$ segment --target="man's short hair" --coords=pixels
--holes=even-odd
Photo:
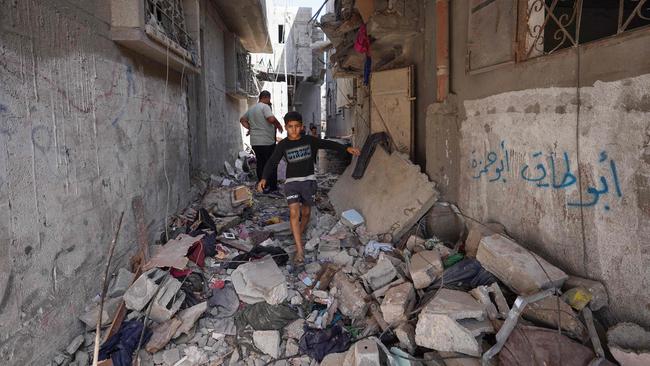
[[[301,123],[302,124],[303,123],[302,116],[299,112],[291,111],[287,113],[286,113],[284,117],[285,124],[289,122],[290,121],[297,121]]]
[[[259,95],[259,99],[265,98],[266,97],[270,98],[271,96],[270,92],[266,90],[262,90],[264,91],[261,91]]]

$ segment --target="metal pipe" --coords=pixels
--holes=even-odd
[[[449,0],[436,0],[436,71],[437,85],[436,102],[442,102],[447,99],[449,92]]]

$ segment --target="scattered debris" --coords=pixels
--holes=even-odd
[[[633,323],[619,323],[607,331],[607,338],[609,349],[612,354],[621,366],[633,366],[650,365],[650,332],[644,329],[638,325]]]

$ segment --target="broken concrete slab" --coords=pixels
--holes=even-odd
[[[153,297],[155,294],[157,289],[163,281],[164,277],[166,276],[166,272],[156,268],[151,268],[140,276],[129,288],[124,295],[125,306],[130,310],[141,311]]]
[[[160,268],[165,267],[172,267],[178,269],[185,269],[189,260],[187,257],[188,250],[196,243],[200,241],[204,236],[203,234],[193,237],[186,234],[179,234],[177,238],[170,240],[144,265],[143,270],[146,271],[152,268],[156,267]]]
[[[372,268],[361,277],[373,290],[377,290],[393,281],[393,280],[397,275],[397,271],[390,260],[386,258],[382,252],[375,266]]]
[[[521,315],[526,319],[536,322],[557,330],[559,320],[562,329],[578,337],[583,338],[586,336],[586,330],[582,323],[577,318],[572,308],[560,298],[558,296],[552,295],[536,302],[528,304]]]
[[[451,352],[458,352],[476,356],[481,355],[481,347],[475,337],[481,332],[491,330],[487,327],[490,323],[479,322],[485,319],[485,310],[484,305],[480,304],[469,294],[465,292],[441,288],[436,295],[423,309],[417,322],[415,340],[418,345],[440,351]]]
[[[645,366],[650,365],[650,332],[636,324],[632,323],[619,323],[607,331],[607,338],[610,351],[616,360],[623,366]]]
[[[603,284],[597,281],[575,276],[569,276],[562,288],[564,292],[572,288],[578,287],[582,287],[588,290],[591,294],[592,298],[588,305],[590,309],[596,311],[604,307],[609,305],[608,297],[607,292]]]
[[[412,256],[409,267],[409,271],[414,285],[416,289],[421,289],[425,288],[435,281],[435,279],[442,275],[444,271],[444,267],[438,251],[431,250],[429,251],[421,251]]]
[[[107,295],[112,298],[118,297],[123,295],[127,290],[133,281],[135,276],[135,274],[131,272],[124,268],[120,268],[117,275],[112,282]]]
[[[325,356],[321,362],[320,362],[319,366],[339,366],[344,365],[345,358],[347,353],[343,352],[344,353],[331,353]]]
[[[181,289],[181,282],[169,275],[161,284],[157,294],[153,300],[150,312],[150,318],[159,323],[163,322],[171,318],[180,308],[185,298],[185,293],[179,289]]]
[[[391,288],[386,293],[381,305],[381,312],[382,310],[384,320],[390,325],[398,322],[408,320],[408,315],[412,310],[415,303],[415,292],[412,284],[408,282]]]
[[[180,352],[181,351],[177,348],[170,348],[172,349],[165,350],[162,355],[163,363],[166,366],[170,365],[172,366],[181,359]]]
[[[370,234],[390,233],[394,242],[399,240],[432,206],[437,199],[438,195],[433,183],[421,171],[420,167],[410,162],[406,156],[397,153],[389,154],[382,148],[378,148],[373,155],[363,177],[358,180],[352,178],[352,172],[356,164],[351,164],[341,176],[330,192],[330,200],[339,215],[349,209],[355,209],[365,215],[366,227]]]
[[[338,301],[339,309],[343,315],[355,319],[360,319],[364,317],[367,312],[369,306],[366,300],[367,293],[359,283],[350,280],[347,275],[339,271],[334,276],[332,280],[331,286],[336,288],[336,298]]]
[[[341,213],[341,222],[350,228],[353,229],[365,223],[363,216],[357,211],[353,209],[345,211]]]
[[[274,358],[279,358],[280,354],[280,340],[281,340],[279,331],[275,330],[269,330],[265,331],[253,331],[253,340],[256,347],[261,351],[266,354]]]
[[[520,295],[526,295],[538,292],[543,289],[554,287],[561,287],[568,277],[564,272],[537,255],[527,250],[508,238],[497,234],[483,238],[480,242],[476,258],[486,270],[492,273],[515,292]]]
[[[182,325],[182,321],[174,317],[167,321],[163,323],[157,325],[153,327],[152,331],[152,335],[145,348],[148,352],[154,354],[165,347],[169,342],[175,334],[177,329]]]
[[[71,342],[66,348],[66,352],[70,355],[74,355],[82,344],[84,343],[84,336],[82,335],[78,335],[80,336],[75,337]]]
[[[291,232],[290,222],[289,221],[286,221],[275,224],[268,225],[263,228],[263,230],[272,232],[276,234],[290,234]]]
[[[252,304],[259,302],[264,301],[272,305],[277,305],[286,299],[288,295],[288,291],[286,278],[273,259],[267,258],[257,261],[243,264],[233,271],[231,276],[234,287],[241,300],[247,303]]]
[[[496,282],[488,286],[480,286],[470,291],[470,294],[480,303],[486,306],[487,317],[493,320],[497,318],[505,319],[507,316],[510,310],[506,300],[501,291],[499,286]]]
[[[342,364],[343,365],[357,366],[372,365],[381,365],[378,345],[373,339],[362,339],[351,346],[346,355]]]
[[[465,241],[465,250],[466,256],[471,257],[476,257],[480,241],[485,237],[491,236],[495,234],[505,234],[505,229],[502,225],[493,223],[483,225],[483,224],[475,223],[477,224],[472,225]]]
[[[186,309],[185,309],[178,313],[176,317],[182,322],[174,334],[174,338],[178,337],[182,334],[188,334],[196,322],[207,309],[208,307],[208,302],[203,302]]]

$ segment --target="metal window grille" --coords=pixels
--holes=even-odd
[[[184,12],[182,4],[182,0],[144,0],[145,4],[145,22],[162,32],[170,39],[186,50],[190,52],[194,51],[194,41],[188,33],[186,28]]]
[[[620,34],[631,30],[650,25],[650,1],[646,0],[519,0],[519,9],[518,59],[523,60],[552,53],[558,50],[598,39]],[[596,19],[599,14],[602,19]]]

